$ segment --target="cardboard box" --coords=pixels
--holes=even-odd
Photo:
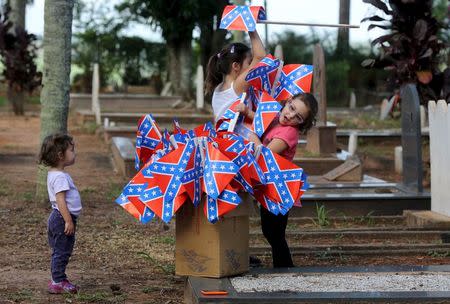
[[[175,274],[185,276],[196,276],[218,278],[241,274],[247,272],[249,268],[249,213],[254,206],[243,199],[244,201],[234,210],[223,217],[221,217],[217,223],[213,224],[208,222],[203,212],[203,202],[196,208],[190,203],[185,203],[176,214],[176,229]]]

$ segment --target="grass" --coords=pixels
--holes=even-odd
[[[319,206],[316,202],[316,217],[317,221],[313,219],[314,224],[319,226],[322,227],[326,227],[330,225],[330,221],[328,215],[329,211],[327,210],[323,204],[319,207]]]
[[[107,190],[105,194],[105,197],[107,201],[114,201],[119,197],[122,192],[122,190],[125,185],[123,184],[113,183],[109,183],[108,189]]]
[[[95,134],[96,131],[98,127],[98,125],[94,122],[89,121],[89,122],[84,123],[81,127],[81,131],[88,134]]]
[[[10,192],[10,188],[9,188],[7,180],[3,178],[1,178],[0,181],[0,197],[4,196],[8,196],[8,195]]]
[[[76,300],[83,303],[112,303],[110,304],[119,303],[124,303],[126,299],[127,301],[127,296],[123,294],[119,295],[113,295],[107,292],[103,291],[96,291],[98,292],[90,293],[85,293],[81,292],[75,295],[69,294],[64,294],[65,300],[71,304],[72,300]]]
[[[169,245],[175,245],[175,238],[172,236],[159,236],[154,240],[158,243],[161,243]]]
[[[32,300],[33,296],[34,296],[32,291],[27,289],[23,289],[15,293],[8,294],[7,296],[8,300],[12,301],[17,303],[22,302],[29,300]]]
[[[374,211],[372,210],[365,215],[358,217],[355,218],[356,222],[360,223],[361,224],[365,224],[368,226],[373,226],[375,222],[373,217]]]
[[[384,120],[379,119],[378,113],[364,113],[358,114],[353,112],[351,117],[337,117],[333,115],[329,115],[329,120],[335,122],[338,128],[351,129],[397,129],[401,128],[401,123],[399,119],[388,118]]]
[[[142,257],[146,260],[150,262],[150,264],[157,269],[161,270],[164,274],[169,275],[173,275],[175,272],[175,265],[173,264],[168,264],[162,263],[147,253],[143,252],[138,252],[138,255]]]
[[[40,104],[40,96],[29,96],[25,101],[26,104]],[[8,104],[8,101],[6,97],[4,96],[0,96],[0,106],[4,106]]]

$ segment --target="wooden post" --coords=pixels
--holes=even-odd
[[[92,110],[95,116],[96,122],[97,125],[101,125],[101,115],[99,97],[99,65],[98,63],[94,63],[93,69],[92,88]]]
[[[326,75],[324,54],[323,50],[320,44],[316,44],[314,47],[313,62],[314,67],[313,72],[313,92],[319,104],[319,109],[317,119],[317,126],[326,126],[327,118],[327,107],[326,84]]]
[[[326,84],[326,75],[324,53],[320,44],[316,44],[314,48],[314,55],[313,62],[314,66],[313,75],[313,92],[318,102],[318,110],[316,126],[308,130],[306,150],[313,153],[317,153],[322,155],[327,154],[336,154],[336,125],[327,125],[327,107]]]

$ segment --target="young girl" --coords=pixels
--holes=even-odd
[[[249,85],[245,80],[247,73],[251,69],[267,55],[258,33],[255,31],[249,33],[252,46],[252,50],[244,44],[240,43],[233,43],[226,46],[221,51],[210,58],[207,67],[205,84],[206,94],[213,94],[212,99],[212,105],[216,122],[223,114],[226,110],[238,97],[241,93],[246,92]],[[246,109],[243,104],[238,107],[238,112],[242,112]]]
[[[52,278],[48,285],[48,291],[53,294],[66,292],[71,293],[77,293],[78,288],[68,280],[65,271],[74,247],[76,226],[76,222],[82,208],[80,196],[69,174],[64,171],[65,167],[74,164],[75,160],[74,142],[72,137],[65,134],[58,133],[46,137],[43,142],[39,157],[39,163],[43,164],[49,167],[47,179],[47,187],[52,210],[48,220],[48,236],[49,244],[52,249],[51,264],[51,272]]]
[[[315,124],[315,119],[318,109],[318,103],[312,94],[307,93],[303,93],[294,96],[283,102],[284,105],[277,119],[274,120],[262,136],[262,144],[283,157],[291,161],[294,158],[299,138],[299,131],[304,133]],[[285,233],[288,217],[288,213],[285,215],[276,215],[261,207],[260,210],[262,231],[272,248],[273,267],[294,267],[289,248],[285,238]],[[253,133],[249,138],[257,144],[261,144],[261,140]],[[251,111],[247,109],[247,112]]]

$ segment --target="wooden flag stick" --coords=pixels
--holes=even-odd
[[[326,27],[332,27],[357,28],[361,27],[359,25],[341,24],[329,24],[313,23],[309,23],[289,22],[283,21],[263,20],[259,20],[256,22],[263,24],[273,24],[288,25],[307,26]]]

